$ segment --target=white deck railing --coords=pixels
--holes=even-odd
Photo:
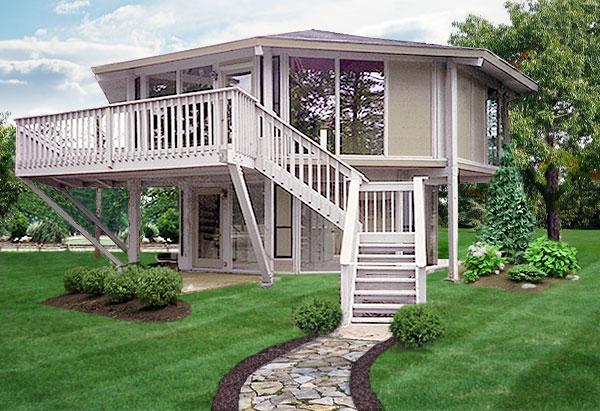
[[[256,106],[253,98],[237,88],[227,88],[189,94],[142,100],[111,105],[99,108],[17,119],[17,156],[16,171],[19,176],[28,176],[159,168],[174,166],[203,165],[196,159],[204,157],[207,162],[217,162],[219,151],[230,146],[239,154],[255,158],[257,153],[256,132]]]

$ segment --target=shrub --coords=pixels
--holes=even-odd
[[[494,245],[478,242],[469,246],[467,256],[463,263],[465,270],[463,276],[466,282],[475,282],[479,277],[488,275],[494,273],[499,274],[500,270],[504,269],[506,261],[498,247]]]
[[[410,348],[414,348],[421,347],[430,342],[444,335],[446,331],[446,329],[441,319],[435,310],[427,304],[412,304],[404,306],[397,311],[390,326],[390,331],[400,345]]]
[[[27,232],[27,236],[31,237],[32,241],[38,243],[62,243],[69,233],[67,229],[64,225],[52,220],[45,220],[43,221],[35,222],[28,227]]]
[[[143,270],[138,280],[137,291],[136,293],[142,304],[157,307],[164,306],[170,304],[175,303],[181,291],[182,285],[182,278],[180,273],[165,267],[156,267]]]
[[[63,277],[63,281],[65,290],[70,293],[79,293],[83,292],[83,276],[89,271],[89,267],[76,267],[66,271]]]
[[[143,237],[147,239],[152,242],[159,235],[159,231],[155,224],[150,223],[146,223],[148,224],[145,224],[142,231],[143,231]]]
[[[534,266],[529,264],[522,265],[516,266],[508,270],[507,275],[514,281],[540,282],[546,277],[546,273],[545,273]]]
[[[168,208],[158,219],[156,223],[156,227],[158,228],[161,238],[162,237],[169,242],[178,242],[179,238],[179,216],[177,211],[172,208]]]
[[[124,270],[121,272],[113,271],[107,274],[104,280],[104,292],[108,297],[110,303],[120,303],[128,301],[135,297],[139,275],[137,270]]]
[[[526,260],[532,265],[545,273],[546,275],[556,277],[564,277],[567,273],[576,271],[580,269],[576,259],[577,250],[566,243],[548,240],[544,237],[540,237],[531,243],[525,253]]]
[[[329,333],[333,331],[340,325],[342,317],[342,312],[339,304],[328,301],[316,299],[304,303],[298,308],[294,314],[294,322],[303,332],[309,335],[321,335]]]
[[[94,295],[99,295],[103,294],[104,290],[104,281],[107,275],[111,274],[115,270],[111,267],[101,267],[87,270],[82,279],[82,291],[87,294]]]
[[[511,262],[518,262],[528,245],[535,227],[535,220],[524,193],[522,181],[518,170],[514,163],[513,156],[511,150],[507,149],[504,154],[499,167],[489,187],[488,195],[486,203],[486,222],[482,227],[477,240],[483,242],[498,245]]]
[[[20,213],[16,213],[10,220],[7,227],[10,235],[10,240],[17,240],[27,235],[28,222],[27,218],[24,214]]]

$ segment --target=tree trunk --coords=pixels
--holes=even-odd
[[[558,167],[554,164],[550,164],[547,169],[545,174],[546,180],[546,186],[547,188],[545,197],[547,233],[548,239],[555,241],[560,241],[560,217],[558,209],[558,195],[559,173]]]

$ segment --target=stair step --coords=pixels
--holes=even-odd
[[[387,283],[411,283],[415,282],[415,278],[407,278],[385,277],[358,277],[354,280],[357,282],[370,283],[380,283],[378,282]]]
[[[416,290],[355,290],[353,294],[359,296],[363,295],[370,296],[416,296]]]
[[[416,255],[412,254],[405,255],[399,254],[358,254],[358,259],[364,258],[369,259],[414,259]]]
[[[415,244],[413,243],[382,243],[374,242],[372,243],[361,243],[360,242],[359,247],[368,248],[403,248],[410,247],[414,248]]]
[[[415,263],[399,263],[392,265],[381,265],[377,263],[357,263],[357,270],[374,270],[389,271],[412,270],[416,269]]]
[[[391,323],[393,318],[393,317],[389,316],[391,317],[352,317],[351,322],[354,323]]]
[[[356,303],[352,305],[354,309],[392,309],[396,310],[399,309],[405,305],[406,304],[402,304],[380,303]]]

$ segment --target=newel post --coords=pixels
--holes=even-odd
[[[417,281],[416,285],[417,297],[417,303],[426,303],[426,274],[427,256],[426,233],[426,216],[425,185],[425,181],[428,177],[415,177],[413,181],[414,219],[415,229],[415,249],[416,277]]]

